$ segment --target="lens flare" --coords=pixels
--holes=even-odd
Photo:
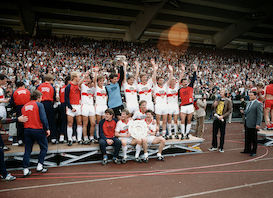
[[[168,33],[168,40],[171,45],[175,46],[179,46],[186,42],[188,39],[188,33],[189,35],[188,29],[186,24],[181,23],[177,23],[171,27]]]
[[[189,34],[187,25],[182,23],[177,23],[168,29],[163,31],[161,34],[157,44],[157,47],[159,51],[161,56],[168,60],[175,59],[179,58],[179,56],[184,55],[187,50],[189,46]]]

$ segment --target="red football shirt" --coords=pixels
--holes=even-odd
[[[105,120],[105,122],[103,124],[103,132],[106,138],[113,138],[115,135],[116,121],[114,120],[109,121]]]

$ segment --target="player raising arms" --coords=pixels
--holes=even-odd
[[[95,102],[96,120],[96,134],[97,140],[99,137],[99,122],[103,119],[104,119],[105,110],[107,109],[107,95],[106,90],[104,84],[104,77],[102,76],[98,76],[98,74],[99,68],[97,67],[94,68],[95,73],[94,78],[95,96],[96,102]]]
[[[121,87],[124,77],[124,70],[121,62],[119,62],[117,63],[122,65],[120,66],[119,67],[119,77],[118,79],[118,74],[114,73],[111,73],[109,77],[109,79],[110,83],[107,85],[105,87],[107,93],[108,99],[107,103],[108,107],[109,108],[113,109],[115,115],[119,120],[120,118],[121,112],[124,108],[120,91]]]
[[[153,74],[152,78],[153,82],[153,87],[154,95],[155,107],[156,121],[158,126],[160,126],[160,121],[162,116],[162,136],[166,139],[168,139],[168,136],[166,135],[167,113],[168,115],[167,98],[167,94],[166,89],[167,91],[167,86],[166,82],[164,85],[164,78],[165,77],[161,76],[156,77],[156,73],[158,68],[158,64],[155,63],[154,59],[151,59],[151,63],[153,67]],[[171,71],[173,70],[171,66],[169,64],[169,70]]]
[[[84,137],[84,141],[83,144],[87,145],[94,141],[94,133],[96,121],[95,118],[94,98],[95,89],[92,86],[92,81],[90,77],[90,73],[88,71],[86,74],[84,83],[82,83],[81,88],[81,98],[82,110],[81,108],[82,114],[83,124],[83,128],[82,132]],[[88,121],[90,121],[90,142],[87,135],[87,129]],[[81,139],[80,141],[80,145],[82,143]]]
[[[154,105],[152,99],[152,88],[153,84],[152,79],[149,79],[149,81],[146,73],[142,73],[140,76],[140,84],[139,82],[137,88],[139,96],[139,101],[146,101],[147,105],[147,109],[154,111]]]
[[[193,77],[192,75],[190,84],[188,84],[188,80],[185,78],[184,78],[181,80],[182,86],[179,90],[178,92],[178,96],[181,100],[181,105],[180,103],[181,108],[180,112],[181,126],[181,139],[185,139],[184,138],[185,135],[187,140],[188,139],[190,138],[188,136],[191,128],[191,124],[192,116],[194,111],[193,100],[193,89],[194,83],[197,78],[197,66],[198,65],[194,64],[193,73]],[[187,116],[187,120],[186,133],[185,130],[185,122]]]
[[[171,72],[170,77],[168,82],[167,91],[167,100],[168,116],[167,127],[169,134],[169,138],[172,139],[172,131],[171,133],[172,125],[172,117],[173,115],[174,125],[174,134],[176,139],[179,139],[179,137],[177,133],[178,131],[178,120],[179,110],[178,95],[179,83],[182,79],[184,75],[185,69],[185,65],[183,64],[181,64],[181,71],[179,76],[179,80],[177,82],[176,80],[173,76],[173,70],[169,71]]]
[[[141,162],[141,158],[140,160],[139,155],[141,151],[141,147],[143,147],[144,151],[144,153],[147,153],[147,141],[144,141],[136,139],[132,137],[131,136],[129,130],[128,132],[130,122],[134,121],[130,118],[129,117],[129,112],[127,109],[123,109],[121,113],[121,120],[118,121],[117,124],[115,131],[115,136],[119,138],[121,140],[122,146],[123,156],[122,163],[126,163],[127,161],[127,145],[129,144],[134,146],[136,145],[135,161],[140,162]],[[148,161],[148,157],[147,155],[144,159],[145,163],[146,162]]]
[[[125,96],[126,102],[126,107],[128,110],[130,114],[130,116],[132,116],[134,112],[138,110],[138,106],[137,89],[137,82],[139,71],[139,64],[136,60],[135,62],[136,68],[136,76],[130,75],[127,78],[127,69],[128,63],[126,62],[124,62],[124,77],[123,84]]]

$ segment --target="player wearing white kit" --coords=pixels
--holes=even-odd
[[[167,84],[164,84],[164,80],[163,76],[157,77],[156,78],[156,73],[158,68],[158,64],[155,63],[154,59],[151,59],[151,63],[153,67],[153,74],[152,78],[153,82],[153,89],[155,105],[155,110],[157,125],[160,126],[160,121],[162,116],[162,136],[167,139],[169,137],[167,136],[166,135],[166,129],[168,109],[167,108],[167,94],[166,92],[167,88]],[[172,68],[170,65],[169,68],[170,72],[172,69]]]
[[[167,93],[167,98],[168,114],[167,127],[169,135],[169,138],[172,139],[172,117],[173,115],[174,125],[174,134],[176,139],[179,139],[179,137],[177,133],[178,131],[178,120],[179,110],[178,95],[179,83],[183,77],[184,75],[185,68],[184,64],[181,64],[182,71],[180,72],[180,76],[178,82],[176,80],[173,76],[173,69],[171,72],[170,77],[168,82]]]
[[[164,159],[164,157],[162,155],[162,151],[165,145],[165,141],[166,142],[164,138],[160,136],[161,137],[156,137],[156,132],[160,129],[157,126],[156,122],[157,121],[153,120],[153,112],[151,110],[147,110],[146,112],[146,116],[145,121],[147,125],[148,129],[148,133],[147,140],[148,146],[151,146],[153,144],[159,144],[159,147],[157,155],[157,159],[161,161],[165,160]]]
[[[94,96],[95,90],[93,86],[92,88],[92,81],[90,77],[90,76],[89,72],[88,74],[85,78],[85,82],[81,85],[81,99],[82,109],[83,129],[83,136],[84,140],[83,142],[81,141],[78,143],[87,145],[94,141],[95,120],[95,115],[94,100]],[[88,121],[90,121],[90,142],[88,138],[87,131]]]
[[[99,136],[99,128],[98,124],[104,117],[104,113],[107,108],[107,95],[106,90],[104,84],[104,78],[103,76],[99,76],[98,78],[98,67],[95,67],[94,85],[95,89],[95,105],[96,123],[96,137],[98,140]]]
[[[142,120],[146,118],[147,102],[143,100],[141,102],[140,100],[139,106],[139,110],[135,111],[134,115],[131,117],[135,120]]]
[[[5,85],[6,84],[6,80],[7,78],[4,74],[0,74],[0,117],[2,118],[6,118],[7,116],[6,109],[5,107],[7,102],[8,104],[9,100],[10,99],[5,98],[5,96],[3,88],[1,86]]]
[[[127,68],[128,64],[126,61],[124,64],[124,77],[123,86],[125,95],[126,103],[126,107],[128,110],[130,114],[130,116],[133,115],[134,112],[138,110],[138,106],[137,89],[137,82],[139,71],[139,64],[136,60],[135,62],[136,66],[136,74],[135,76],[129,75],[127,78]]]
[[[140,83],[138,83],[138,87],[137,88],[139,97],[139,101],[141,101],[143,100],[147,102],[147,109],[154,111],[154,105],[152,99],[152,88],[153,84],[152,79],[150,79],[148,80],[147,74],[141,74],[140,77]]]
[[[5,109],[6,103],[8,103],[10,99],[5,98],[4,89],[3,91],[2,85],[3,87],[6,83],[6,81],[7,77],[3,74],[0,74],[0,118],[1,118],[5,119],[7,116],[6,107]],[[0,128],[2,128],[2,126],[0,123]]]
[[[122,143],[122,147],[123,155],[122,163],[126,163],[127,161],[127,145],[129,144],[134,146],[135,144],[136,146],[135,161],[140,162],[141,162],[141,159],[139,157],[139,155],[141,151],[142,146],[143,146],[144,152],[147,153],[147,142],[146,140],[144,141],[136,139],[132,137],[131,136],[129,130],[128,131],[130,122],[134,122],[133,121],[130,117],[129,119],[129,112],[127,109],[123,109],[121,113],[121,120],[118,121],[116,127],[115,132],[115,136],[119,138],[120,139]],[[143,159],[145,160],[143,161],[147,162],[147,157]]]

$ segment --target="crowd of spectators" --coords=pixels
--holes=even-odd
[[[32,38],[22,35],[7,34],[1,36],[0,43],[1,56],[0,59],[0,73],[7,74],[9,81],[6,91],[7,95],[10,95],[15,87],[15,81],[23,81],[29,90],[34,90],[36,86],[40,84],[42,80],[42,75],[46,73],[52,73],[55,78],[54,85],[58,89],[70,71],[78,71],[82,72],[91,69],[95,66],[100,67],[100,74],[107,76],[109,73],[117,68],[114,60],[117,55],[125,55],[128,62],[128,68],[129,74],[134,73],[135,69],[134,60],[139,59],[141,72],[152,74],[152,68],[149,61],[154,57],[159,64],[158,76],[162,75],[167,77],[167,65],[172,65],[174,69],[174,76],[178,77],[180,64],[183,63],[186,67],[186,74],[190,74],[194,63],[198,64],[198,79],[195,85],[195,94],[206,94],[207,99],[212,100],[219,95],[220,88],[225,87],[231,98],[235,100],[239,100],[243,97],[247,99],[247,91],[258,83],[268,84],[269,80],[273,74],[273,58],[270,54],[254,52],[224,49],[218,49],[211,47],[190,47],[186,50],[172,50],[167,54],[160,51],[156,42],[136,43],[112,40],[94,40],[85,38],[55,37],[37,37]]]

